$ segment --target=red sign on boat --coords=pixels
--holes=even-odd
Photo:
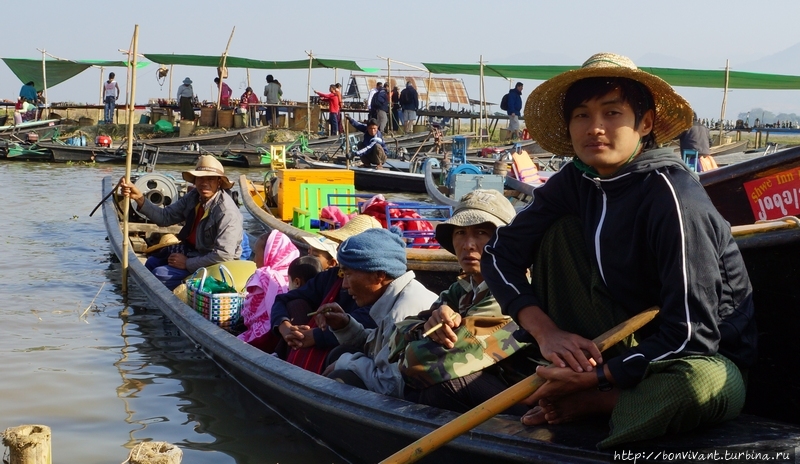
[[[767,220],[778,219],[785,216],[800,214],[800,170],[792,169],[769,176],[744,183],[743,186],[750,202],[756,220]]]

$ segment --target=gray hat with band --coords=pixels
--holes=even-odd
[[[442,247],[451,253],[455,254],[452,236],[456,226],[466,227],[478,225],[484,223],[491,223],[498,227],[506,225],[512,220],[516,213],[512,205],[500,192],[493,190],[476,189],[466,194],[461,198],[452,215],[448,220],[436,226],[436,239]]]

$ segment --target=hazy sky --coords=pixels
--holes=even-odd
[[[229,55],[266,60],[306,60],[308,50],[318,57],[355,60],[363,67],[387,67],[378,55],[418,65],[422,62],[477,63],[481,55],[486,62],[500,64],[545,64],[578,65],[595,52],[607,51],[626,55],[642,66],[724,69],[727,58],[733,70],[800,75],[797,59],[789,66],[762,64],[757,61],[800,43],[800,0],[774,0],[767,3],[739,0],[717,1],[688,0],[656,1],[520,0],[406,0],[401,2],[296,0],[284,1],[143,0],[132,2],[43,0],[33,4],[29,2],[3,2],[4,17],[20,20],[0,46],[0,57],[41,58],[40,48],[59,57],[74,59],[125,59],[118,50],[130,47],[135,24],[139,24],[139,53],[221,54],[235,25]],[[726,118],[734,119],[737,113],[758,106],[774,112],[800,112],[800,91],[731,91],[728,96]],[[50,101],[99,102],[100,69],[90,69],[48,91]],[[719,90],[678,88],[702,117],[719,118],[723,92]],[[173,94],[184,77],[191,77],[200,99],[214,99],[211,86],[215,71],[207,67],[174,67]],[[139,71],[136,101],[144,104],[149,98],[169,98],[169,81],[159,88],[155,75],[158,65],[151,65]],[[305,100],[307,71],[269,71],[283,83],[284,99]],[[336,78],[344,82],[350,72],[319,69],[312,72],[312,86],[322,91]],[[0,64],[0,79],[5,89],[0,98],[15,99],[21,83],[4,64]],[[486,79],[487,99],[498,103],[509,82],[498,78]],[[228,81],[237,97],[247,85],[246,70],[231,69]],[[267,71],[250,71],[251,86],[261,96]],[[478,78],[453,75],[464,79],[471,98],[479,98]],[[113,69],[124,90],[126,69]],[[524,97],[540,82],[525,81]]]

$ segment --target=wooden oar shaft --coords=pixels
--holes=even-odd
[[[381,464],[398,463],[413,463],[482,423],[528,397],[544,384],[545,380],[534,374],[521,381],[441,427],[423,437],[384,460]],[[605,351],[643,326],[657,315],[659,308],[653,307],[638,314],[597,337],[593,341],[598,347],[600,351]]]

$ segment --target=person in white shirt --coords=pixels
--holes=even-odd
[[[114,120],[114,112],[120,92],[118,84],[115,80],[115,73],[111,72],[109,75],[108,79],[103,85],[104,116],[104,124],[113,124]]]

